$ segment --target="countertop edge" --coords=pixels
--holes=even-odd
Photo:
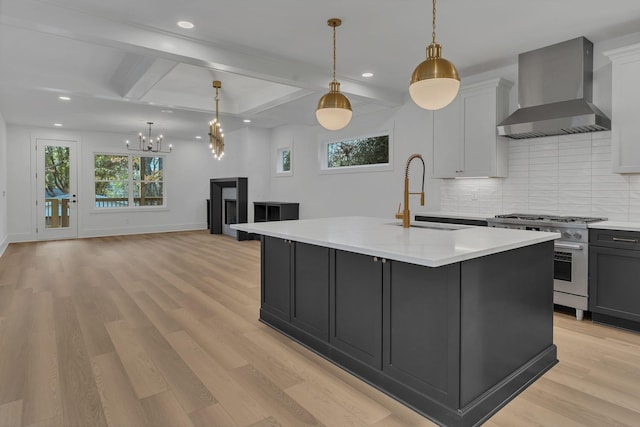
[[[389,251],[358,245],[352,245],[307,237],[303,236],[252,227],[253,222],[245,224],[235,224],[230,227],[233,229],[278,238],[293,240],[298,242],[372,256],[429,267],[438,267],[481,257],[557,239],[561,237],[559,233],[535,232],[538,236],[534,237],[518,242],[499,245],[471,252],[441,257],[443,258],[427,258]],[[266,223],[257,223],[257,225],[263,225]],[[477,227],[485,229],[485,227]]]
[[[623,231],[635,231],[640,232],[640,222],[613,221],[604,221],[602,222],[598,222],[588,225],[589,230],[590,229],[618,230]]]

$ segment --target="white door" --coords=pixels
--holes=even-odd
[[[78,214],[76,171],[76,141],[37,139],[36,144],[37,172],[36,178],[37,194],[37,240],[67,239],[77,238],[77,220]]]

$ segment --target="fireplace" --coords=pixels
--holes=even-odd
[[[224,224],[236,224],[237,222],[236,211],[237,201],[234,199],[224,199]]]
[[[248,186],[246,177],[235,177],[233,178],[222,178],[210,179],[210,220],[209,222],[211,234],[225,234],[237,238],[237,240],[247,240],[250,238],[248,233],[231,229],[230,225],[238,223],[247,223],[248,217]]]

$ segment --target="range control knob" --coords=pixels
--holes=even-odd
[[[578,240],[581,240],[582,238],[582,234],[579,232],[575,232],[573,235],[574,238]]]
[[[570,239],[571,237],[571,233],[567,232],[562,232],[562,237],[566,239]]]

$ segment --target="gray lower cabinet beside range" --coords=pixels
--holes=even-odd
[[[447,426],[478,426],[557,362],[552,330],[553,268],[553,242],[549,241],[437,267],[430,267],[262,234],[261,240],[261,320],[397,399],[414,408],[439,424]]]
[[[634,330],[640,331],[640,232],[591,228],[590,232],[589,247],[589,278],[590,294],[589,307],[594,321]]]

